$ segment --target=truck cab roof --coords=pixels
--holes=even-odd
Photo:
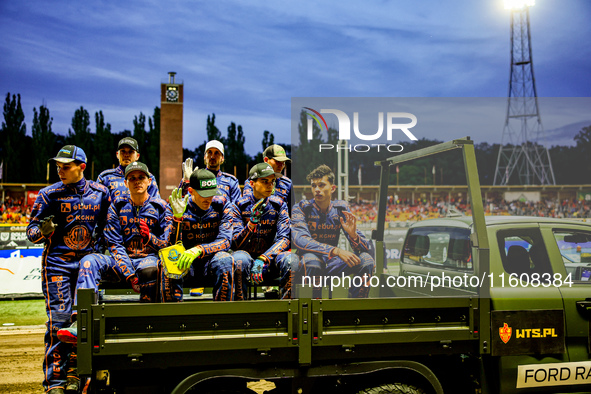
[[[499,216],[485,216],[485,222],[486,226],[525,224],[542,224],[542,223],[570,225],[577,224],[585,224],[589,225],[591,223],[570,219],[553,218],[529,216],[516,216],[503,215]],[[456,216],[443,218],[423,220],[413,224],[411,228],[417,227],[438,226],[446,226],[468,228],[472,226],[473,220],[472,216],[463,215],[461,216]]]

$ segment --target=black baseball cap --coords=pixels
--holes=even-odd
[[[133,162],[126,167],[124,177],[127,178],[128,174],[132,172],[133,171],[139,171],[144,172],[149,178],[151,175],[146,164],[136,161],[137,162]]]
[[[201,197],[206,198],[218,195],[222,195],[222,193],[218,191],[217,184],[217,180],[215,175],[210,171],[206,169],[197,169],[190,175],[190,187],[196,191]]]
[[[279,145],[275,144],[273,144],[265,149],[263,153],[264,157],[270,158],[280,162],[291,161],[287,156],[284,148]]]
[[[126,145],[130,147],[137,152],[139,152],[138,142],[133,138],[129,137],[124,137],[126,138],[121,139],[118,144],[118,150],[120,150],[122,146]]]
[[[78,161],[83,163],[87,163],[87,158],[85,152],[80,148],[74,145],[67,145],[61,148],[56,157],[49,159],[48,162],[56,161],[63,163],[69,163],[73,161]]]
[[[249,173],[249,179],[253,180],[259,178],[266,177],[274,174],[276,179],[282,176],[282,174],[275,172],[271,166],[267,163],[259,163],[252,167]]]

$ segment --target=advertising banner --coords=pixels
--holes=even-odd
[[[10,253],[9,257],[0,257],[0,298],[40,297],[42,297],[41,276],[41,256],[23,256],[20,250],[15,250]]]
[[[28,241],[26,234],[26,226],[11,225],[0,225],[0,251],[5,250],[25,249],[34,248],[42,248],[42,245],[36,245]],[[0,257],[4,257],[3,254],[0,253]]]
[[[43,244],[37,245],[30,242],[26,236],[26,226],[14,226],[4,225],[0,227],[0,298],[38,297],[42,297],[41,282],[41,257],[43,249]]]

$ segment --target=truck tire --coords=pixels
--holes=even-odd
[[[357,394],[427,394],[424,390],[418,387],[407,384],[401,383],[386,384],[366,389],[357,392]]]

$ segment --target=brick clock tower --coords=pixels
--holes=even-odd
[[[178,187],[182,176],[182,169],[183,150],[182,146],[183,134],[183,85],[182,81],[179,83],[175,82],[175,78],[176,72],[169,72],[169,82],[161,84],[161,101],[160,124],[160,163],[159,186],[160,194],[163,199],[167,199],[174,188]]]

